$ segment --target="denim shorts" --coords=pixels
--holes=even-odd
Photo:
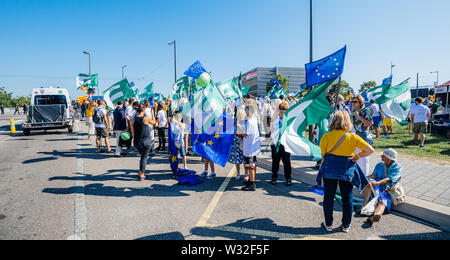
[[[185,146],[180,146],[182,147],[178,148],[179,154],[182,158],[186,157],[186,153]]]

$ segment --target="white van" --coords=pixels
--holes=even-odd
[[[26,122],[23,125],[23,129],[24,135],[29,135],[31,130],[60,129],[67,128],[69,132],[73,132],[73,109],[70,98],[69,93],[67,89],[50,87],[46,88],[41,87],[32,90],[31,101],[28,118]]]

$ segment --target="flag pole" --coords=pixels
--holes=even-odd
[[[339,78],[337,89],[335,100],[334,108],[333,111],[336,112],[337,108],[338,100],[340,92],[341,84],[341,75]]]

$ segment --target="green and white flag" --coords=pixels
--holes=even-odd
[[[399,85],[389,88],[385,90],[375,99],[376,103],[380,105],[382,112],[395,119],[400,123],[404,122],[406,120],[411,103],[411,94],[409,82],[407,81]]]
[[[335,81],[331,80],[321,84],[310,91],[305,95],[301,101],[297,103],[285,112],[279,137],[278,146],[282,144],[287,152],[297,156],[311,157],[317,161],[321,159],[321,150],[318,146],[311,143],[308,139],[304,137],[304,133],[309,125],[317,124],[328,117],[333,111],[333,109],[327,99],[324,91]]]
[[[230,101],[234,100],[238,98],[242,98],[242,93],[240,89],[239,90],[239,85],[237,81],[238,80],[234,78],[228,80],[217,83],[216,84],[217,87],[227,101]]]
[[[367,93],[367,101],[376,100],[385,92],[392,86],[390,85],[382,85],[370,89]]]
[[[190,117],[194,119],[194,123],[196,134],[202,133],[211,127],[215,121],[222,118],[224,109],[227,105],[226,101],[212,81],[211,81],[208,86],[204,88],[200,91],[195,94],[190,103],[183,106],[183,114]]]
[[[153,87],[153,82],[152,82],[143,89],[138,95],[138,101],[140,102],[144,102],[144,101],[149,99],[154,96]]]
[[[113,108],[114,108],[114,104],[118,103],[119,101],[123,101],[128,98],[133,98],[135,97],[135,93],[130,86],[130,85],[127,79],[125,79],[116,83],[109,88],[103,92],[103,96],[106,103],[108,107]]]
[[[85,87],[92,88],[98,87],[98,74],[84,74],[80,73],[76,78],[76,86],[77,86],[79,90],[81,87]]]
[[[189,95],[189,81],[188,76],[184,76],[177,80],[177,81],[175,89],[174,88],[175,93],[172,94],[176,94],[178,98],[182,98],[183,97],[187,98]]]

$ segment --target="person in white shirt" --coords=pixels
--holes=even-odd
[[[155,150],[160,151],[166,150],[165,149],[166,144],[165,139],[165,128],[169,127],[168,126],[168,121],[166,112],[164,109],[164,104],[162,103],[161,102],[158,106],[157,118],[158,126],[158,131],[159,145],[157,149]]]
[[[105,104],[103,100],[97,100],[98,107],[94,109],[93,120],[95,124],[96,139],[96,143],[98,151],[98,153],[102,153],[104,152],[101,148],[101,138],[105,138],[105,144],[107,148],[107,152],[110,153],[112,152],[110,146],[109,137],[109,133],[108,129],[110,128],[107,116],[107,112],[105,108],[104,107]]]
[[[261,154],[260,148],[261,144],[260,131],[258,125],[257,108],[254,104],[246,106],[247,119],[245,126],[245,132],[243,142],[243,152],[245,159],[245,166],[249,173],[249,181],[245,184],[247,185],[241,189],[247,191],[255,191],[256,189],[255,181],[256,173],[256,165],[257,159],[255,158]]]
[[[411,114],[411,122],[413,125],[414,140],[417,145],[418,141],[418,137],[420,133],[421,136],[420,141],[420,147],[424,147],[425,135],[427,132],[427,125],[431,118],[431,113],[428,107],[423,105],[422,102],[423,102],[421,98],[416,98],[415,103],[416,103],[416,107],[410,112]]]

